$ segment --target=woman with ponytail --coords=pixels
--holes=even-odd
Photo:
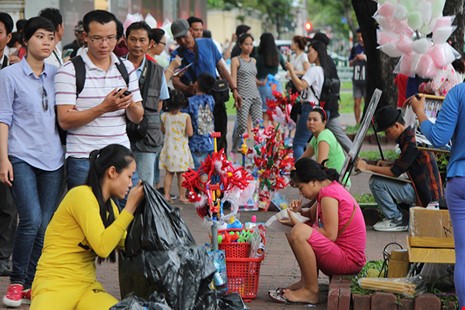
[[[295,162],[295,169],[291,171],[291,179],[293,184],[305,198],[316,202],[309,208],[303,208],[300,200],[292,201],[288,212],[289,218],[280,220],[281,223],[292,227],[291,232],[287,236],[288,241],[295,255],[301,271],[301,279],[285,289],[279,289],[269,292],[270,297],[275,301],[285,303],[294,302],[315,304],[319,302],[318,269],[329,276],[358,273],[364,265],[366,261],[365,249],[366,245],[366,233],[365,224],[361,210],[355,200],[345,188],[337,181],[339,177],[337,171],[326,167],[309,158],[304,157]],[[297,221],[293,212],[299,212],[310,220],[304,223]]]
[[[46,231],[43,252],[38,264],[35,278],[32,287],[32,297],[31,310],[54,309],[108,309],[113,305],[117,303],[117,299],[106,292],[101,283],[96,280],[95,257],[99,263],[106,259],[112,262],[116,261],[115,249],[124,237],[128,226],[133,219],[133,214],[144,196],[143,186],[139,184],[133,187],[129,193],[125,207],[120,213],[113,199],[121,199],[125,197],[132,185],[131,177],[137,169],[132,152],[124,146],[112,144],[100,150],[95,150],[90,153],[90,169],[85,185],[75,187],[69,191],[55,213]]]

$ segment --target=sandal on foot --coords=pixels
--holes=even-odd
[[[269,294],[274,293],[278,294],[282,294],[285,288],[277,287],[279,288],[273,289],[268,291]]]
[[[269,297],[274,301],[278,303],[287,304],[297,304],[311,306],[316,306],[313,304],[308,302],[292,301],[288,300],[283,294],[283,293],[272,292],[270,293],[269,291]]]

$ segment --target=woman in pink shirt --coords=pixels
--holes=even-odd
[[[280,220],[281,223],[293,227],[291,231],[287,236],[290,245],[295,255],[301,271],[301,279],[287,288],[269,292],[270,297],[277,302],[290,303],[288,302],[310,303],[314,304],[319,302],[318,269],[329,276],[336,275],[358,273],[364,265],[366,261],[365,249],[366,245],[366,233],[365,224],[361,210],[353,197],[338,181],[339,176],[336,170],[324,167],[325,160],[320,164],[309,158],[300,158],[295,164],[295,169],[291,171],[291,180],[303,196],[311,201],[316,201],[309,209],[302,208],[301,201],[292,201],[288,211],[289,219]],[[291,211],[298,212],[311,220],[305,223],[298,222]]]

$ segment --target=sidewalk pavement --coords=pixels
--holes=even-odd
[[[298,280],[300,276],[300,271],[291,249],[283,233],[268,231],[266,235],[266,256],[261,268],[257,298],[248,304],[250,309],[303,309],[304,305],[289,305],[279,304],[271,301],[267,294],[268,290],[286,286]],[[375,260],[382,259],[383,248],[390,242],[397,242],[405,248],[407,232],[375,232],[371,227],[367,227],[367,246],[366,251],[368,260]],[[197,215],[194,206],[175,203],[173,204],[181,209],[182,217],[188,226],[199,245],[209,242],[210,229],[202,226],[202,219]],[[97,266],[98,280],[102,282],[107,291],[115,297],[120,298],[117,264],[105,263]],[[353,195],[370,192],[368,185],[369,175],[362,173],[352,177],[352,187],[350,191]],[[320,273],[319,281],[320,287],[320,303],[312,309],[326,309],[329,278]],[[257,222],[264,222],[276,212],[258,212],[241,212],[240,219],[243,223],[251,220],[251,215],[257,215]],[[288,201],[299,197],[298,191],[291,186],[281,191]],[[2,297],[9,283],[9,278],[0,276],[0,293]],[[354,115],[343,115],[342,122],[350,125]],[[364,144],[362,149],[376,149],[376,146]],[[233,119],[228,121],[229,133],[232,133]],[[394,145],[386,145],[383,149],[393,149]],[[28,309],[28,306],[22,306],[17,309]],[[176,188],[173,188],[172,193],[177,193]],[[6,309],[1,304],[0,309]]]

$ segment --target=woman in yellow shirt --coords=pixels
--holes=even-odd
[[[38,264],[36,273],[32,288],[32,297],[31,310],[59,309],[63,310],[72,309],[108,309],[113,305],[117,303],[117,299],[106,292],[101,284],[96,279],[95,257],[100,262],[108,258],[112,263],[116,261],[115,249],[124,236],[128,226],[133,219],[133,214],[144,195],[143,187],[140,183],[129,192],[126,206],[120,213],[112,198],[120,199],[125,197],[132,185],[131,178],[136,169],[134,158],[130,150],[120,145],[112,144],[100,150],[94,150],[90,155],[90,168],[88,177],[85,185],[76,187],[69,191],[55,213],[46,231],[43,251]]]

